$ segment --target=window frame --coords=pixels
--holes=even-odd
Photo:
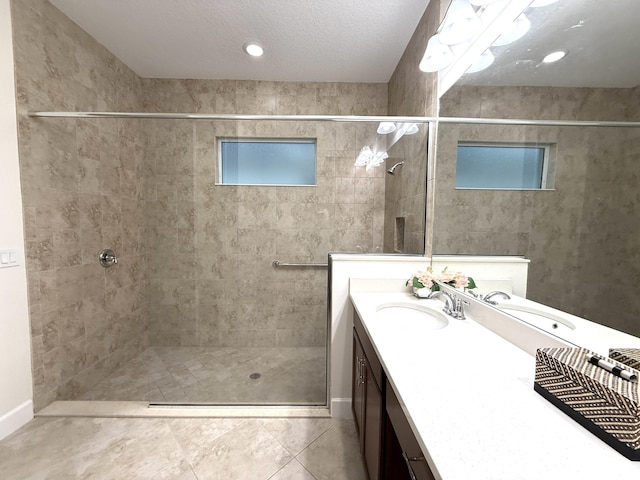
[[[488,190],[535,191],[543,191],[554,190],[555,183],[554,179],[556,154],[555,152],[556,144],[539,142],[505,142],[501,141],[497,142],[485,141],[463,141],[459,140],[456,145],[456,159],[455,157],[456,171],[454,177],[454,188],[457,190]],[[541,180],[541,184],[540,188],[495,187],[460,187],[456,185],[457,180],[458,158],[458,146],[469,147],[489,147],[494,148],[498,147],[511,148],[534,148],[543,150]]]
[[[316,187],[318,183],[318,145],[317,138],[303,137],[248,137],[226,136],[216,136],[216,167],[215,184],[222,186],[245,186],[268,187]],[[277,183],[229,183],[223,182],[223,144],[226,143],[270,143],[293,144],[314,144],[314,156],[313,160],[314,164],[314,183],[310,184]]]

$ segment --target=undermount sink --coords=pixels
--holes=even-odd
[[[513,304],[501,304],[497,307],[503,311],[530,324],[550,333],[558,335],[569,333],[575,330],[576,326],[569,320],[553,313],[530,306]]]
[[[394,302],[381,305],[377,307],[377,317],[384,321],[392,322],[398,328],[412,330],[436,330],[444,328],[448,325],[448,319],[443,313],[433,308],[427,306],[401,302]]]

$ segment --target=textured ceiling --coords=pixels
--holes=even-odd
[[[138,74],[142,77],[239,79],[290,81],[388,82],[430,0],[49,0]],[[247,56],[242,49],[243,44],[254,40],[265,47],[265,55],[258,59]]]
[[[49,0],[142,77],[241,79],[297,81],[388,82],[429,0]],[[640,56],[636,53],[640,40],[640,0],[560,0],[546,7],[526,10],[534,25],[524,38],[514,44],[492,49],[497,58],[493,66],[482,72],[464,75],[459,83],[482,85],[572,86],[625,88],[640,85]],[[248,57],[242,50],[242,44],[255,40],[265,47],[265,56],[258,59]],[[553,65],[543,65],[539,62],[548,52],[565,48],[569,53],[566,59]]]

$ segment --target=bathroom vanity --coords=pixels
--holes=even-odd
[[[359,316],[355,312],[354,317],[353,348],[353,413],[359,436],[362,457],[370,480],[388,479],[401,480],[431,480],[435,478],[413,433],[392,386],[388,383],[386,374]]]
[[[350,293],[353,310],[353,411],[360,437],[362,457],[371,480],[433,479],[516,480],[583,478],[640,479],[640,462],[629,461],[557,409],[532,390],[536,363],[529,350],[535,346],[573,346],[559,338],[522,322],[480,302],[470,301],[466,320],[442,317],[440,300],[420,300],[405,292],[368,292],[355,288]],[[593,340],[598,347],[640,347],[640,339],[607,329],[609,333]],[[518,347],[511,340],[527,336]],[[393,316],[384,311],[390,306],[396,309]],[[577,325],[573,332],[580,335],[581,325]],[[590,338],[586,331],[581,338]]]

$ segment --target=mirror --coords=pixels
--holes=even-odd
[[[433,254],[522,255],[531,260],[527,295],[530,299],[640,337],[640,301],[636,285],[640,279],[640,127],[536,126],[452,124],[439,123],[436,180],[437,184],[433,244]],[[497,59],[487,70],[462,76],[456,84],[440,98],[440,116],[544,120],[637,122],[640,118],[640,56],[632,52],[639,40],[640,1],[628,0],[605,2],[594,0],[560,0],[554,4],[525,12],[532,22],[530,32],[516,43],[491,49]],[[474,190],[455,188],[457,142],[496,143],[523,143],[549,147],[551,175],[555,181],[552,188],[545,190]],[[542,56],[559,49],[569,52],[564,60],[553,64],[541,64]]]

